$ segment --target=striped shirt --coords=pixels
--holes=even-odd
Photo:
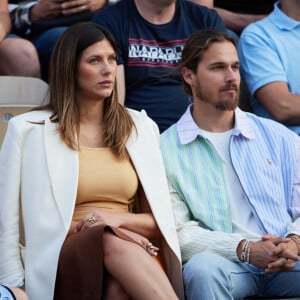
[[[224,170],[221,158],[211,143],[201,134],[201,130],[193,120],[190,106],[178,122],[163,133],[161,137],[161,146],[170,187],[171,198],[175,216],[178,235],[184,263],[193,255],[200,252],[214,252],[234,261],[238,261],[236,250],[238,243],[243,239],[248,237],[232,231],[232,224],[229,193]],[[261,232],[282,236],[291,233],[300,234],[300,138],[284,126],[271,120],[261,118],[249,113],[242,112],[238,107],[235,111],[235,123],[230,141],[229,151],[233,167],[239,179],[244,192],[252,208]]]

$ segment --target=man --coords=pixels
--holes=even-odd
[[[66,29],[70,25],[82,21],[88,21],[96,10],[101,9],[107,4],[112,2],[109,0],[26,0],[10,0],[10,13],[12,21],[12,32],[32,42],[37,49],[41,65],[41,77],[46,81],[48,80],[49,62],[51,54],[56,42],[60,36]]]
[[[192,33],[205,28],[216,28],[220,30],[226,30],[219,16],[212,10],[185,0],[124,0],[96,14],[91,20],[110,30],[116,39],[119,46],[118,90],[120,102],[131,108],[138,110],[145,109],[150,117],[159,125],[161,132],[176,122],[189,104],[189,99],[183,93],[180,80],[176,74],[171,74],[180,61],[183,46]]]
[[[170,186],[172,200],[184,266],[183,273],[187,299],[240,299],[251,295],[272,296],[300,296],[300,266],[298,260],[300,241],[300,141],[298,136],[280,124],[237,109],[240,82],[239,65],[235,41],[230,37],[220,32],[210,30],[197,33],[188,40],[183,51],[180,67],[186,93],[193,97],[194,104],[190,106],[178,122],[162,134],[162,141],[161,145]]]
[[[188,0],[214,9],[215,9],[222,19],[226,27],[231,30],[239,34],[240,34],[245,27],[251,23],[259,20],[263,18],[273,10],[273,7],[276,0],[247,0],[242,1],[234,0],[236,1],[220,0]]]
[[[24,39],[22,39],[14,35],[9,34],[11,29],[11,23],[8,8],[8,4],[7,0],[1,0],[0,3],[0,75],[23,76],[40,77],[40,65],[38,55],[36,50],[32,43]]]
[[[253,107],[253,111],[258,115],[274,119],[284,124],[299,135],[300,133],[300,86],[299,82],[300,70],[299,72],[300,58],[299,52],[300,46],[300,0],[282,0],[275,5],[274,10],[268,17],[247,27],[241,36],[239,44],[239,55],[241,62],[241,71],[251,95],[251,100]]]

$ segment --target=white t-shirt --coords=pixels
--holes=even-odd
[[[218,133],[207,132],[207,131],[201,129],[203,136],[207,138],[213,145],[220,156],[223,162],[223,167],[225,172],[226,180],[230,197],[230,203],[232,218],[233,233],[239,233],[245,236],[245,238],[260,238],[263,233],[259,226],[250,203],[242,187],[238,177],[233,167],[230,155],[230,141],[232,133],[232,130],[224,132]]]

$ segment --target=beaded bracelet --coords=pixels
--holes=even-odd
[[[250,254],[251,248],[250,247],[251,241],[250,243],[249,241],[248,246],[246,250],[246,261],[249,265],[250,263]]]
[[[250,241],[246,240],[244,244],[243,245],[240,257],[240,261],[244,262],[248,262],[249,259],[250,261],[250,250],[247,249],[251,249],[247,246],[249,246]]]

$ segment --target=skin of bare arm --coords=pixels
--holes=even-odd
[[[215,9],[222,19],[226,27],[238,33],[240,33],[245,27],[251,23],[259,20],[265,17],[266,15],[241,14],[232,12],[228,10],[220,8],[214,6],[214,1],[212,0],[188,0],[197,4],[203,5],[213,9]]]
[[[100,210],[96,211],[92,214],[89,214],[75,224],[75,222],[73,223],[72,228],[73,232],[87,229],[92,226],[95,226],[101,224],[106,224],[113,227],[121,228],[129,230],[138,234],[148,239],[157,239],[161,238],[161,234],[158,228],[154,218],[152,214],[147,200],[145,194],[143,190],[140,185],[138,193],[139,195],[138,197],[142,213],[113,212],[101,211]],[[91,216],[93,215],[96,222],[93,224],[88,220]]]
[[[7,0],[1,0],[0,3],[0,42],[3,40],[7,33],[9,33],[11,28],[11,23],[8,8],[8,4]]]
[[[257,99],[266,109],[272,116],[276,121],[287,124],[300,124],[300,106],[299,108],[300,95],[296,94],[291,94],[288,89],[288,86],[286,82],[272,82],[262,87],[256,91],[255,96]]]

